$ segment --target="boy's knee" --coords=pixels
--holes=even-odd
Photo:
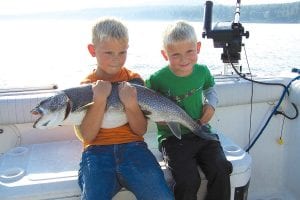
[[[232,173],[233,169],[232,163],[230,161],[226,160],[224,160],[220,165],[218,170],[220,171],[218,172],[224,174],[224,176],[230,175]]]
[[[233,167],[230,161],[224,160],[215,164],[217,165],[214,167],[212,167],[204,171],[206,177],[208,181],[217,180],[227,180],[230,176],[233,170]]]
[[[178,186],[186,188],[194,188],[198,189],[199,188],[201,183],[201,179],[199,175],[197,176],[184,176],[176,177],[175,181],[177,186]]]
[[[225,176],[230,175],[232,173],[233,169],[232,163],[225,158],[226,159],[220,159],[216,164],[216,169],[215,167],[216,172],[214,173],[223,174]]]

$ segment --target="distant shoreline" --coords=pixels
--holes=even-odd
[[[180,5],[162,6],[134,7],[122,7],[100,8],[92,8],[79,10],[65,11],[34,13],[15,15],[0,15],[0,20],[29,20],[58,19],[67,19],[84,20],[95,19],[102,16],[113,16],[128,20],[149,20],[153,21],[157,20],[161,21],[182,19],[192,21],[202,21],[204,9],[203,5],[184,6]],[[287,23],[291,24],[300,23],[300,1],[292,3],[274,4],[250,5],[242,6],[241,8],[240,21],[247,23]],[[232,21],[234,17],[235,7],[231,6],[217,5],[213,5],[213,21]]]

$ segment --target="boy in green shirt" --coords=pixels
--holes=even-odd
[[[214,80],[208,68],[204,65],[197,64],[198,53],[200,52],[201,43],[197,41],[197,39],[194,28],[186,22],[180,21],[167,28],[164,34],[162,55],[169,64],[150,76],[146,83],[148,87],[163,94],[173,100],[187,112],[193,119],[198,121],[205,128],[213,115],[218,101],[214,86]],[[158,141],[164,157],[172,173],[175,183],[174,188],[175,200],[196,200],[201,179],[198,170],[199,165],[208,179],[206,200],[230,200],[230,174],[232,171],[232,164],[226,158],[219,141],[213,140],[205,140],[195,135],[185,127],[181,127],[182,133],[182,139],[180,140],[173,136],[168,126],[162,123],[158,123]]]

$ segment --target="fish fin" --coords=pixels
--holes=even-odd
[[[201,138],[205,140],[213,140],[218,141],[219,139],[218,135],[211,132],[210,128],[207,126],[206,125],[202,126],[199,130],[198,128],[195,133],[193,134],[195,134]]]
[[[64,118],[65,121],[66,119],[69,115],[71,111],[72,105],[71,106],[72,102],[69,100],[71,99],[68,99],[67,104],[66,110]]]
[[[143,115],[148,119],[149,119],[149,115],[153,114],[149,111],[147,110],[142,110]]]
[[[130,80],[127,82],[134,84],[144,86],[144,82],[143,79],[139,78],[134,78]]]
[[[167,122],[167,124],[170,129],[175,136],[179,139],[181,139],[181,133],[180,124],[175,122]]]

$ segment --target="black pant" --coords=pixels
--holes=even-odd
[[[180,140],[173,136],[166,139],[162,144],[162,151],[164,158],[170,169],[175,182],[174,187],[175,200],[197,200],[197,192],[200,186],[201,181],[197,166],[199,165],[208,180],[206,200],[230,200],[230,175],[232,171],[232,164],[226,158],[219,141],[212,141],[204,140],[193,134],[183,135],[182,140]]]

